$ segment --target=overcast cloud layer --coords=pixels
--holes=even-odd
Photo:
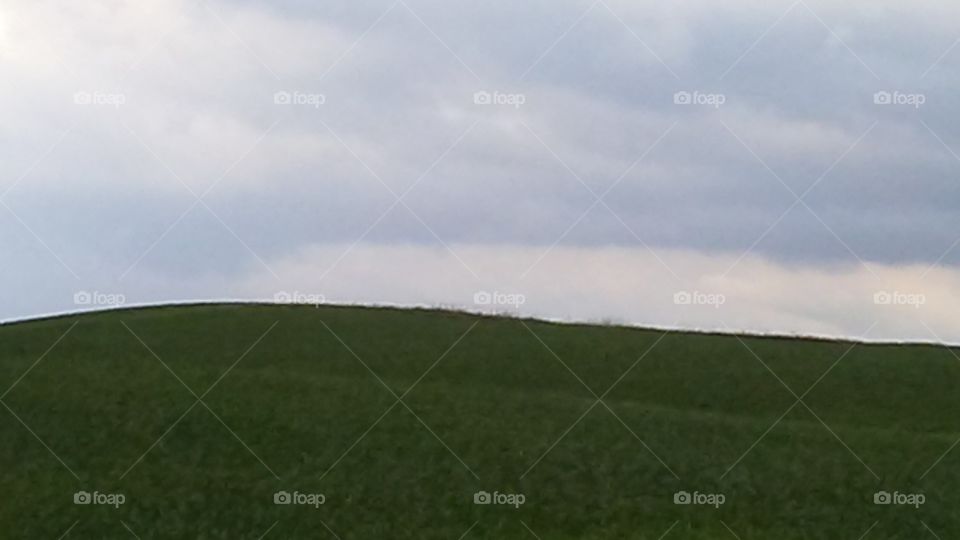
[[[481,292],[523,295],[525,302],[505,310],[548,317],[676,326],[891,338],[960,340],[950,318],[960,282],[960,141],[958,81],[960,4],[945,2],[723,2],[533,2],[392,0],[361,2],[251,1],[23,2],[0,0],[0,275],[3,285],[0,320],[109,304],[120,294],[128,303],[211,298],[273,298],[297,292],[329,300],[449,305],[484,310],[504,307],[473,300]]]

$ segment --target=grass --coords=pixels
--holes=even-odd
[[[438,311],[332,307],[207,305],[121,310],[0,326],[0,452],[0,529],[4,538],[280,538],[716,539],[948,538],[960,534],[960,450],[948,452],[960,437],[960,361],[945,347],[918,345],[871,345],[812,340],[727,336],[489,318]],[[921,507],[873,504],[875,491],[924,494]],[[73,504],[76,491],[124,494],[120,507]],[[525,495],[522,507],[473,504],[475,491]],[[677,491],[724,495],[721,507],[673,504]],[[325,496],[320,507],[273,504],[280,490]]]

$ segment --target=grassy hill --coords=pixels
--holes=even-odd
[[[856,345],[840,342],[726,336],[523,321],[434,311],[329,307],[210,305],[124,310],[0,326],[0,530],[3,538],[95,538],[588,539],[721,539],[948,538],[960,535],[960,448],[943,456],[960,438],[960,362],[948,348],[930,346]],[[876,491],[897,493],[898,501],[924,504],[873,504]],[[475,493],[483,491],[511,504],[474,504]],[[685,492],[708,504],[674,504],[676,493]],[[74,504],[77,492],[88,492],[96,504]],[[303,504],[274,504],[286,492]]]

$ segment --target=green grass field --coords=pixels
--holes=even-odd
[[[960,535],[960,449],[947,453],[960,437],[960,361],[946,347],[874,345],[808,340],[726,336],[502,319],[436,311],[298,306],[209,305],[124,310],[5,325],[0,335],[0,538],[378,539],[819,539],[950,538]],[[873,503],[877,491],[897,492],[900,503],[923,496],[923,505]],[[674,504],[677,492],[694,494],[722,505]],[[473,503],[479,490],[496,494],[519,505]],[[298,493],[298,501],[324,504],[274,504],[276,492]],[[74,504],[76,492],[87,492],[98,501],[124,504]]]

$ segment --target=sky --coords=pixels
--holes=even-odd
[[[959,4],[947,2],[706,1],[505,1],[373,0],[362,2],[171,0],[58,2],[0,1],[0,320],[121,305],[214,299],[426,305],[556,319],[667,327],[819,335],[878,340],[960,341],[954,313],[960,293],[960,134],[957,87],[960,64]]]

